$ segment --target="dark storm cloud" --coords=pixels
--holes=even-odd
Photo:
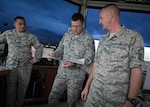
[[[1,0],[0,3],[0,31],[4,31],[8,29],[12,29],[13,27],[13,21],[14,17],[19,15],[24,16],[27,22],[27,29],[37,35],[41,42],[46,44],[50,42],[54,44],[59,42],[63,35],[67,30],[70,25],[71,17],[74,12],[78,12],[80,8],[76,5],[71,3],[64,0]],[[150,29],[149,25],[150,21],[150,14],[143,13],[139,13],[127,12],[123,11],[122,13],[121,11],[121,23],[127,27],[136,30],[141,33],[144,39],[145,45],[146,46],[150,46],[150,36],[149,38]],[[100,26],[99,23],[99,9],[96,9],[88,8],[86,22],[87,20],[86,26],[86,30],[96,39],[100,39],[102,34],[103,34],[107,31],[102,30],[101,24]]]

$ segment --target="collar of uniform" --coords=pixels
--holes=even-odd
[[[15,29],[11,30],[14,32],[12,33],[16,33],[16,30]]]
[[[106,39],[107,41],[113,39],[111,38],[116,37],[115,33],[111,35],[109,32],[106,34]]]
[[[121,36],[122,34],[125,30],[125,26],[122,25],[120,29],[119,28],[119,32],[118,30],[114,35],[117,37]]]
[[[11,30],[13,31],[13,35],[14,33],[17,37],[18,35],[16,31],[16,29]]]
[[[73,40],[80,38],[81,35],[82,37],[84,32],[83,30],[80,34],[76,35],[73,34],[71,38]]]
[[[16,36],[23,36],[24,35],[26,31],[19,33],[16,32],[16,29],[13,29],[13,32],[16,33]]]
[[[121,28],[116,32],[112,35],[110,37],[110,33],[109,32],[105,35],[107,35],[108,40],[112,39],[112,38],[121,36],[122,34],[125,30],[125,26],[121,26]]]

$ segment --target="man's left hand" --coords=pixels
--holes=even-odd
[[[64,62],[62,66],[65,68],[69,68],[70,67],[75,66],[75,63],[67,61],[65,62]]]

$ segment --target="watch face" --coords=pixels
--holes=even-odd
[[[135,99],[131,99],[131,103],[134,105],[136,105],[140,102],[139,101]]]
[[[136,99],[133,99],[127,98],[127,102],[128,101],[135,106],[140,102]]]

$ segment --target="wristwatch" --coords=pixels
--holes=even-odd
[[[135,106],[140,102],[136,99],[132,99],[127,97],[127,99],[126,100],[130,102],[130,103]]]

